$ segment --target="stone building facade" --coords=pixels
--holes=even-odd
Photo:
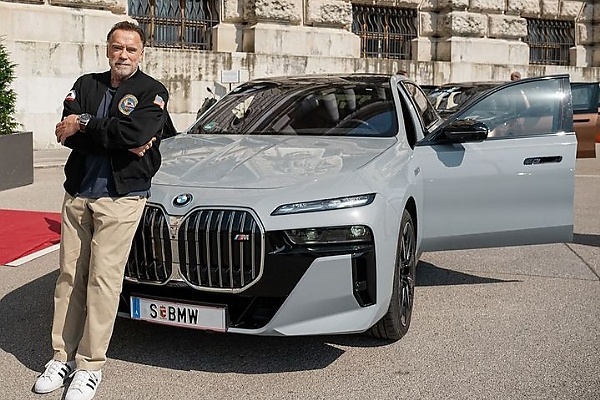
[[[171,93],[169,108],[177,127],[182,129],[192,122],[198,109],[210,91],[220,96],[237,84],[249,79],[267,76],[338,72],[393,73],[403,68],[421,85],[474,80],[506,80],[512,70],[519,70],[524,77],[569,72],[572,81],[600,81],[600,1],[537,0],[222,0],[218,4],[219,23],[212,27],[212,50],[147,47],[142,68],[165,84]],[[34,131],[34,147],[38,149],[56,147],[53,130],[62,108],[62,100],[76,78],[85,72],[106,70],[105,41],[106,33],[115,22],[129,18],[128,0],[0,0],[0,34],[17,66],[14,88],[17,93],[17,119],[25,130]],[[352,31],[353,9],[356,5],[392,7],[411,9],[417,12],[417,36],[410,42],[412,58],[408,59],[366,58],[361,55],[361,39]],[[527,18],[571,21],[574,25],[574,45],[569,50],[569,65],[531,64],[529,46],[524,40],[527,35]]]

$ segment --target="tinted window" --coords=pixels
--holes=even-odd
[[[324,84],[285,84],[269,82],[247,84],[235,90],[223,98],[197,121],[190,133],[298,135],[387,137],[396,135],[398,130],[397,114],[388,82],[350,84],[346,81]]]
[[[572,83],[571,88],[573,103],[573,112],[595,112],[599,101],[598,97],[599,87],[598,83]]]
[[[556,133],[560,127],[562,97],[561,80],[546,80],[521,83],[503,88],[489,95],[460,113],[459,119],[474,119],[485,123],[490,131],[488,137],[497,138],[503,138],[518,137]]]

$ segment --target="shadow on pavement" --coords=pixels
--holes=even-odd
[[[220,373],[260,374],[323,369],[337,360],[345,351],[325,342],[323,337],[264,337],[229,334],[212,333],[182,328],[170,327],[139,321],[117,318],[114,334],[108,353],[108,357],[130,362],[179,370],[193,370]]]
[[[416,281],[416,286],[433,286],[456,285],[488,284],[493,283],[520,282],[517,280],[503,280],[485,277],[481,277],[438,267],[430,263],[420,261],[417,266]]]
[[[20,361],[23,365],[32,370],[41,372],[46,362],[52,357],[51,342],[50,338],[53,310],[53,293],[58,271],[54,271],[28,283],[16,289],[4,296],[0,302],[0,347],[6,352],[11,354]]]
[[[597,247],[600,247],[600,235],[592,234],[579,234],[575,233],[573,236],[573,243],[578,244]]]
[[[108,353],[109,358],[170,369],[251,374],[274,373],[323,369],[337,360],[345,352],[335,345],[355,347],[377,347],[403,343],[381,340],[361,335],[290,337],[264,337],[230,334],[222,334],[158,325],[145,322],[118,318]],[[53,291],[58,272],[54,271],[10,292],[0,300],[0,344],[3,350],[11,354],[30,370],[40,371],[51,356],[50,334],[53,309]],[[515,282],[475,276],[445,269],[425,262],[419,262],[416,285],[426,286]]]
[[[329,343],[326,337],[263,337],[212,333],[188,329],[171,327],[118,318],[108,353],[109,358],[172,369],[254,374],[323,369],[337,360],[345,351]],[[53,310],[53,293],[58,271],[54,271],[13,290],[0,300],[0,345],[3,351],[13,355],[18,361],[31,370],[41,372],[45,363],[52,357],[50,336]],[[353,344],[361,347],[361,339],[355,339]],[[364,338],[364,344],[370,344],[371,338]]]

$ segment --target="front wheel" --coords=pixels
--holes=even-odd
[[[387,313],[367,332],[375,337],[393,340],[398,340],[404,336],[408,331],[410,324],[413,306],[416,271],[417,258],[416,257],[416,235],[413,220],[409,212],[404,210],[401,222],[399,240],[397,248],[392,291],[392,295]]]

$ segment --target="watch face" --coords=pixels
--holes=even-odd
[[[80,118],[80,123],[84,125],[88,125],[87,124],[90,120],[91,119],[91,115],[86,113],[82,114],[81,113],[79,120]]]

